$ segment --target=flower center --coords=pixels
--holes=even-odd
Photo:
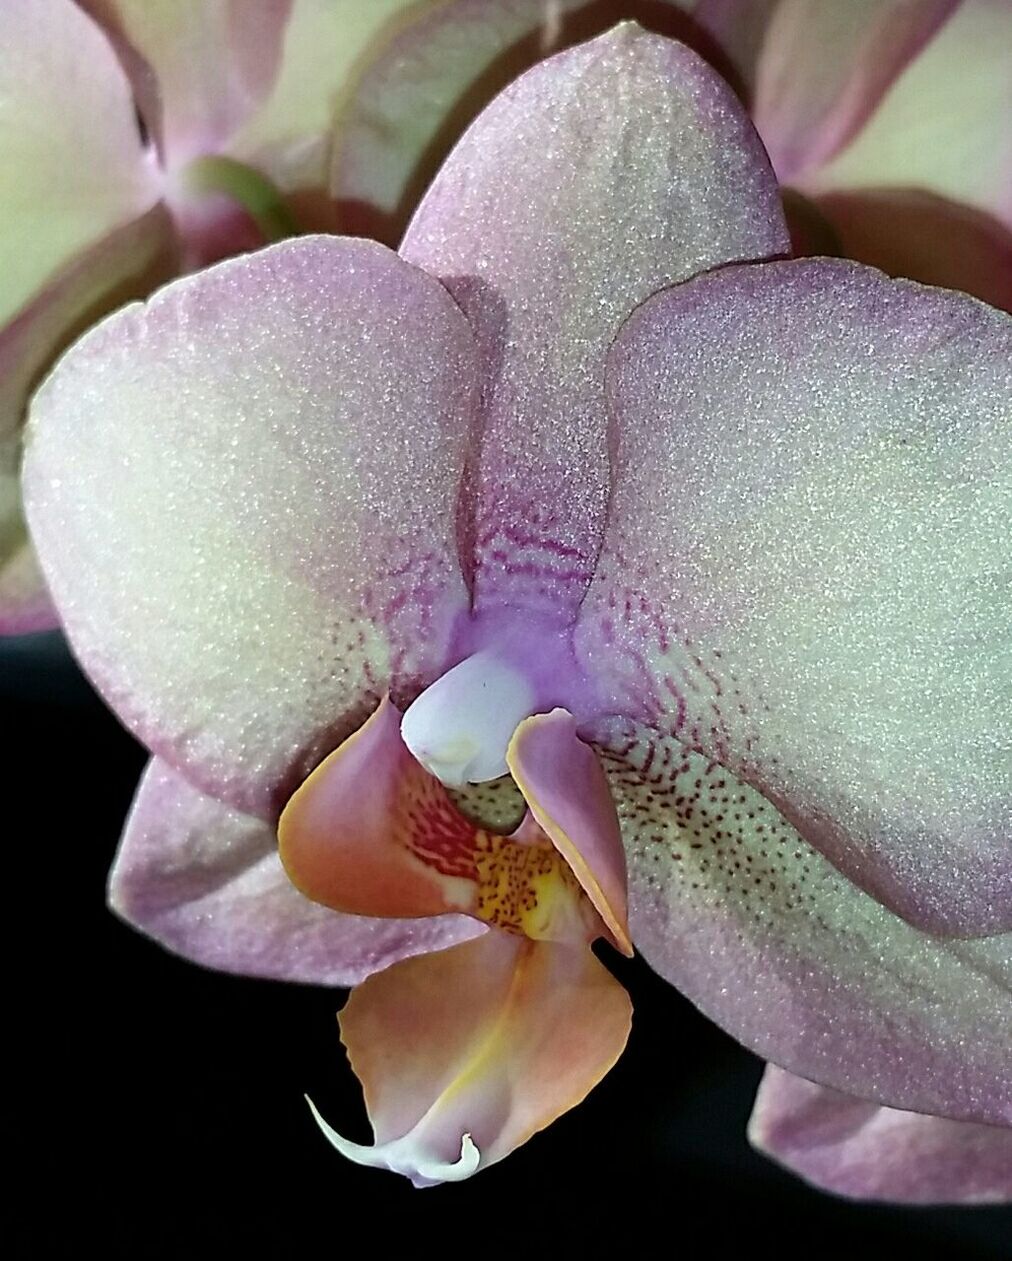
[[[418,762],[445,785],[455,787],[497,779],[507,773],[506,749],[518,725],[535,710],[535,692],[528,678],[493,652],[485,649],[462,661],[425,690],[405,712],[400,729],[404,743]]]

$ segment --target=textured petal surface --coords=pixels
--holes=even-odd
[[[829,0],[783,0],[772,15],[756,73],[753,115],[781,181],[788,182],[825,162],[847,144],[866,121],[892,83],[959,5],[956,0]]]
[[[767,1066],[748,1128],[753,1145],[818,1187],[850,1197],[913,1204],[996,1204],[1012,1199],[1012,1128],[979,1125],[886,1108],[808,1082],[773,1066]]]
[[[291,880],[309,898],[336,909],[360,914],[415,916],[473,909],[477,893],[473,846],[475,828],[454,808],[441,784],[415,760],[400,737],[401,713],[385,698],[371,717],[315,770],[289,801],[279,821],[280,854]]]
[[[25,475],[27,510],[47,578],[77,653],[111,703],[155,752],[230,803],[268,814],[278,808],[316,763],[359,723],[389,683],[416,688],[440,672],[451,621],[467,601],[456,558],[454,521],[474,386],[471,331],[441,286],[373,243],[303,237],[169,285],[148,303],[117,314],[76,344],[35,398]]]
[[[1012,1120],[1012,1085],[1008,1073],[1008,1048],[1012,1043],[1012,935],[970,941],[934,937],[912,927],[848,881],[798,834],[769,802],[721,766],[644,727],[615,722],[597,733],[623,828],[629,865],[630,927],[634,943],[649,963],[734,1037],[765,1058],[807,1078],[892,1106],[970,1120],[1009,1124]]]
[[[271,978],[347,987],[407,956],[441,949],[474,935],[476,925],[459,917],[407,921],[343,915],[310,902],[289,883],[278,858],[274,828],[198,792],[166,765],[155,760],[149,765],[137,794],[110,878],[109,903],[124,919],[176,953],[215,969]]]
[[[558,708],[549,714],[536,715],[519,724],[506,754],[509,768],[535,819],[572,868],[581,885],[609,929],[614,945],[628,955],[633,953],[628,937],[625,855],[615,809],[603,771],[593,750],[578,737],[573,716]]]
[[[616,343],[609,382],[616,419],[616,479],[606,544],[578,627],[577,648],[612,685],[611,712],[641,717],[737,772],[776,802],[811,843],[900,914],[934,931],[984,935],[1012,927],[1012,756],[1012,623],[1009,616],[1012,522],[1012,427],[1009,423],[1012,321],[967,297],[896,282],[851,262],[801,261],[725,270],[654,297],[631,318]]]
[[[787,248],[778,199],[764,153],[731,90],[689,49],[625,23],[607,35],[540,64],[505,91],[466,133],[428,192],[405,238],[401,254],[443,278],[477,330],[484,377],[482,451],[470,487],[478,608],[548,607],[556,618],[571,614],[586,588],[604,528],[610,473],[603,384],[606,350],[626,313],[653,290],[728,260],[768,255]]]
[[[218,151],[270,91],[279,71],[285,27],[293,0],[258,0],[254,5],[241,0],[84,0],[84,4],[117,39],[124,62],[130,70],[145,122],[159,144],[166,164],[173,167],[198,155]]]
[[[56,355],[80,330],[123,301],[147,293],[169,274],[175,260],[170,221],[163,207],[158,205],[148,213],[115,230],[65,268],[26,308],[0,332],[0,633],[20,633],[56,626],[56,616],[26,531],[21,504],[20,472],[23,424],[29,395]]]
[[[1006,124],[1012,109],[1012,79],[1008,51],[1012,41],[1012,6],[1005,0],[966,0],[892,87],[859,135],[831,163],[806,175],[801,186],[816,193],[855,189],[913,187],[983,210],[1012,230],[1012,129]]]
[[[625,991],[586,947],[532,941],[491,931],[478,940],[390,968],[354,991],[340,1018],[342,1037],[364,1093],[377,1144],[395,1143],[407,1136],[417,1164],[458,1161],[464,1134],[470,1134],[483,1168],[496,1162],[583,1099],[619,1058],[628,1036],[632,1009]]]
[[[4,224],[0,239],[0,325],[7,322],[38,294],[60,270],[103,236],[150,209],[159,196],[158,180],[143,151],[128,82],[106,37],[72,0],[6,0],[0,20],[4,51],[0,63],[0,218]]]

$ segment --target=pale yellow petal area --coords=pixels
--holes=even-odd
[[[266,173],[281,190],[287,192],[326,187],[333,123],[340,101],[347,96],[353,79],[380,47],[391,22],[410,10],[430,8],[433,0],[367,0],[294,0],[284,39],[280,69],[270,93],[229,142],[230,154]]]
[[[402,1173],[420,1186],[455,1179],[497,1162],[583,1099],[616,1062],[628,1039],[632,1009],[628,996],[586,946],[538,942],[493,931],[473,941],[398,963],[357,987],[340,1017],[342,1039],[363,1089],[377,1144],[372,1148],[350,1143],[325,1126],[333,1144],[351,1159]]]
[[[803,180],[802,187],[812,194],[869,188],[916,187],[990,213],[1012,228],[1012,76],[1012,5],[1006,0],[967,0],[902,74],[858,136],[835,159]]]
[[[136,120],[129,83],[104,33],[70,0],[9,0],[3,5],[0,86],[0,327],[18,314],[82,252],[118,228],[147,212],[159,198],[159,175],[145,154]]]
[[[131,76],[146,125],[158,143],[165,165],[174,168],[199,155],[218,152],[272,89],[280,67],[282,40],[293,0],[81,0],[112,37]]]

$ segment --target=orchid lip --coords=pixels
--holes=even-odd
[[[507,774],[506,751],[515,729],[536,707],[536,692],[529,678],[492,650],[482,650],[465,659],[438,679],[408,707],[401,724],[401,737],[415,759],[446,786],[457,787],[494,780]]]
[[[417,1189],[467,1179],[477,1171],[482,1157],[469,1132],[461,1136],[460,1156],[456,1162],[443,1161],[425,1154],[412,1139],[410,1134],[396,1140],[374,1146],[358,1144],[344,1138],[324,1119],[308,1095],[306,1099],[315,1120],[332,1146],[353,1163],[376,1168],[384,1168],[407,1177]]]

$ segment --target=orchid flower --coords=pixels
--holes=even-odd
[[[439,8],[419,10],[377,51],[341,110],[330,184],[335,197],[380,208],[398,224],[413,206],[418,184],[466,119],[467,111],[528,64],[629,15],[693,45],[739,86],[786,193],[796,251],[845,255],[924,282],[960,288],[1012,310],[1012,97],[1008,50],[1012,42],[1012,6],[1005,0],[657,0],[452,0]],[[371,220],[372,231],[382,234],[382,221]]]
[[[309,236],[220,264],[111,317],[72,348],[35,396],[24,472],[28,520],[74,650],[112,707],[152,751],[111,878],[111,902],[123,916],[183,955],[232,970],[356,985],[342,1028],[375,1128],[376,1146],[339,1148],[427,1183],[480,1170],[584,1096],[622,1047],[629,1008],[587,949],[592,937],[629,944],[729,1033],[786,1071],[889,1107],[1000,1127],[1012,1124],[1007,1052],[1012,1035],[1009,540],[1012,536],[1011,319],[968,296],[922,287],[843,260],[790,260],[776,181],[745,111],[722,79],[686,47],[629,25],[536,65],[480,114],[428,189],[397,255],[375,242]]]
[[[0,314],[0,633],[17,633],[55,626],[55,616],[25,532],[18,487],[22,426],[28,396],[59,350],[100,315],[128,299],[144,295],[175,273],[304,227],[332,225],[335,205],[326,195],[328,149],[334,103],[354,62],[381,26],[408,0],[266,0],[250,7],[233,0],[87,0],[7,0],[0,15],[3,55],[0,64],[0,259],[3,277]]]
[[[854,1198],[914,1204],[985,1204],[1012,1201],[1012,1128],[976,1124],[882,1107],[800,1079],[773,1066],[767,1067],[748,1129],[752,1143],[816,1185]]]

